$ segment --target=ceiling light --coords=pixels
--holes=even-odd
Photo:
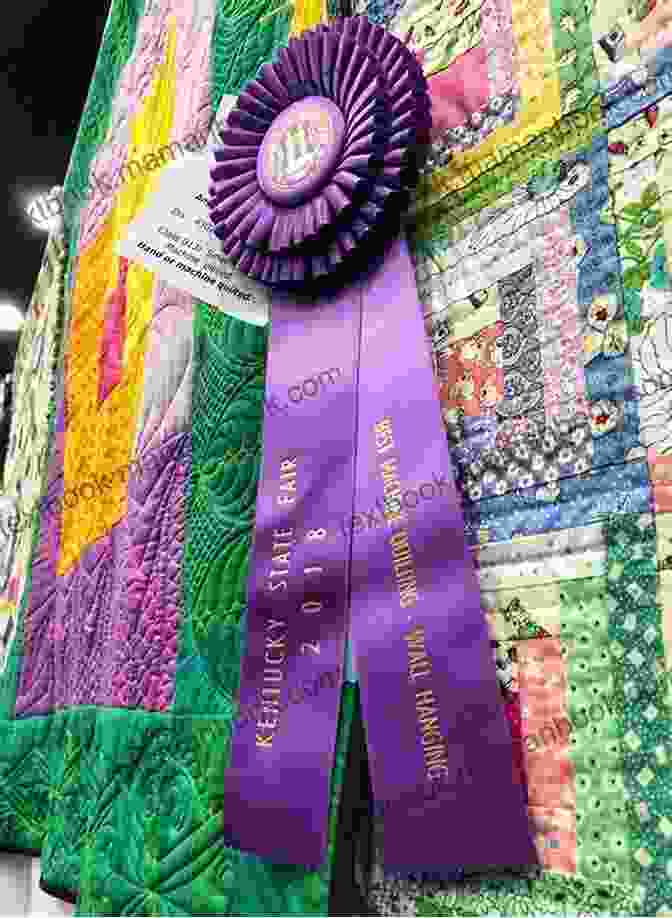
[[[0,303],[0,332],[14,332],[19,331],[25,319],[20,310],[14,305],[10,303]]]
[[[33,193],[24,197],[24,208],[32,223],[35,227],[45,232],[53,232],[62,226],[62,200],[60,196],[60,187],[56,186],[46,193]]]

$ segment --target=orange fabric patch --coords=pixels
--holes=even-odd
[[[109,215],[94,241],[80,249],[72,298],[65,391],[68,414],[64,440],[64,483],[60,553],[56,572],[62,577],[87,547],[105,535],[119,521],[125,509],[128,475],[135,437],[137,416],[144,376],[144,350],[136,348],[123,364],[117,360],[112,388],[103,389],[104,401],[99,403],[100,355],[106,352],[106,312],[121,275],[116,246],[157,185],[160,171],[149,171],[135,181],[121,186]],[[143,155],[170,142],[176,97],[176,23],[170,18],[163,60],[157,65],[152,84],[137,114],[132,118],[127,159],[141,159]],[[154,274],[137,263],[129,263],[125,278],[125,322],[146,326],[152,315]],[[83,512],[77,489],[88,484]]]
[[[502,331],[502,324],[498,322],[468,338],[457,340],[449,352],[438,355],[438,374],[440,382],[440,396],[445,410],[457,409],[461,408],[467,416],[493,415],[496,404],[503,400],[504,392],[504,379],[496,343],[498,337]]]
[[[576,873],[576,843],[574,766],[569,756],[569,747],[567,723],[566,696],[566,668],[561,652],[561,641],[555,638],[542,638],[522,641],[517,644],[519,671],[521,706],[523,714],[523,750],[529,797],[529,810],[535,825],[535,842],[541,864],[548,869],[571,874]]]

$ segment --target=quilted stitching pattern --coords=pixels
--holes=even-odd
[[[55,370],[60,341],[63,312],[64,269],[66,252],[62,233],[52,233],[47,242],[35,289],[20,336],[13,376],[13,412],[8,450],[4,468],[3,496],[6,512],[0,532],[2,548],[2,566],[0,602],[4,615],[0,617],[0,630],[6,637],[0,660],[0,673],[4,670],[13,637],[16,631],[16,610],[24,589],[30,558],[33,530],[48,455],[49,439],[49,409],[55,385]]]
[[[174,133],[206,121],[224,92],[234,92],[289,34],[292,7],[272,11],[258,3],[220,3],[215,11],[205,2],[154,4],[114,2],[65,184],[66,226],[72,249],[67,264],[65,352],[51,409],[52,449],[42,469],[46,492],[13,651],[4,680],[0,726],[0,844],[16,850],[42,850],[42,877],[48,887],[79,896],[80,915],[325,914],[346,745],[355,698],[351,685],[344,690],[333,780],[329,855],[319,872],[270,865],[220,845],[221,803],[245,618],[245,583],[258,477],[266,343],[264,331],[229,318],[131,267],[116,272],[110,259],[107,280],[96,289],[90,281],[120,226],[118,202],[136,200],[125,185],[104,196],[102,180],[122,163],[139,124],[133,117],[144,104],[144,118],[162,120],[161,99],[174,92]],[[123,407],[132,424],[113,418],[95,430],[86,418],[81,374],[88,362],[104,383],[96,397]],[[101,446],[85,468],[71,442],[70,431],[83,423]],[[128,437],[137,461],[117,464],[112,486],[100,479],[118,440]],[[94,313],[94,303],[113,305],[108,293],[120,282],[124,307],[107,326]],[[64,463],[79,470],[78,501],[65,516],[60,503],[68,504]],[[176,91],[152,82],[158,62],[176,61]],[[91,516],[80,550],[72,537],[77,516]],[[209,86],[196,76],[209,59],[213,72]],[[101,351],[85,323],[107,335]],[[86,188],[86,206],[80,208],[75,192]],[[244,443],[243,461],[230,461]],[[76,285],[89,284],[84,298]]]
[[[358,6],[407,37],[424,65],[436,114],[429,168],[418,191],[413,239],[417,272],[453,465],[462,492],[467,536],[477,563],[505,709],[527,798],[540,867],[504,875],[456,863],[456,883],[396,883],[383,875],[378,853],[369,900],[379,914],[430,915],[669,914],[672,908],[670,737],[670,607],[667,574],[669,503],[670,213],[668,209],[672,55],[668,29],[644,52],[629,41],[647,15],[666,26],[668,3],[496,1],[437,5],[420,0],[370,0]],[[475,66],[468,71],[461,51],[471,47]]]

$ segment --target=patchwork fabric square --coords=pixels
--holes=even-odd
[[[509,119],[477,134],[478,115],[494,98],[474,55],[505,20],[489,7],[424,3],[390,4],[383,18],[418,47],[433,95],[438,66],[445,85],[463,87],[451,93],[452,109],[434,123],[433,158],[416,195],[413,236],[417,275],[452,460],[463,499],[467,536],[477,563],[500,685],[514,744],[514,766],[524,784],[540,867],[504,874],[463,865],[458,883],[425,878],[411,884],[385,878],[379,862],[369,896],[379,914],[455,915],[602,914],[667,914],[672,908],[672,862],[669,858],[670,605],[667,586],[670,461],[671,286],[668,265],[670,213],[666,204],[672,50],[665,45],[666,4],[585,3],[544,3],[507,6],[510,68],[501,43],[497,65],[516,99]],[[633,37],[645,26],[654,37],[640,52]],[[466,26],[470,11],[480,23]]]

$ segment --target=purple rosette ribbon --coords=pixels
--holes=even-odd
[[[211,169],[210,213],[215,233],[222,240],[224,253],[241,271],[275,287],[302,289],[348,267],[372,249],[371,242],[395,229],[417,175],[417,157],[428,141],[431,119],[426,80],[413,54],[395,36],[359,17],[337,20],[332,27],[319,26],[292,40],[280,52],[275,63],[263,65],[256,79],[246,84],[227,120]]]
[[[464,538],[462,513],[453,478],[412,266],[400,224],[429,135],[431,120],[426,80],[413,54],[396,37],[360,16],[310,30],[289,43],[241,92],[212,155],[209,200],[211,220],[224,252],[241,271],[273,288],[266,396],[277,405],[301,381],[317,380],[328,367],[337,368],[337,383],[279,415],[267,415],[248,592],[246,635],[238,699],[243,710],[254,711],[233,733],[223,801],[225,842],[273,861],[316,869],[324,863],[340,691],[344,654],[348,628],[359,675],[375,802],[383,820],[386,869],[404,875],[423,872],[453,876],[455,868],[520,867],[536,862],[523,791],[517,777],[472,559]],[[338,526],[345,513],[361,517],[382,502],[384,525],[361,534]],[[404,487],[427,487],[431,481],[439,493],[415,512],[403,508]],[[307,686],[317,686],[301,704],[291,702]]]

